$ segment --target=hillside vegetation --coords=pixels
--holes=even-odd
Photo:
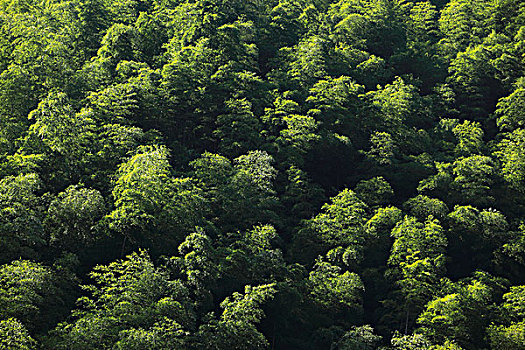
[[[293,350],[418,350],[525,350],[525,1],[517,0],[0,0],[0,349],[129,350],[233,350],[266,349]]]

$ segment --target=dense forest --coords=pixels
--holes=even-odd
[[[513,0],[0,0],[0,349],[136,350],[191,349],[370,350],[374,349],[525,350],[525,1]]]

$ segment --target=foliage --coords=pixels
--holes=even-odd
[[[0,311],[3,317],[17,319],[12,325],[22,332],[24,327],[33,332],[44,331],[50,328],[67,313],[71,290],[67,291],[76,282],[69,272],[25,260],[16,260],[0,267]],[[20,330],[20,325],[24,326]]]
[[[337,343],[335,349],[342,350],[350,350],[348,349],[362,350],[375,349],[377,345],[381,339],[381,337],[373,333],[373,328],[368,325],[363,325],[365,326],[356,327],[346,332],[343,336]]]
[[[52,244],[60,245],[72,251],[97,240],[101,234],[97,233],[96,223],[101,219],[104,214],[105,205],[104,200],[100,192],[96,190],[83,188],[80,186],[69,186],[65,191],[58,194],[57,198],[50,203],[46,220],[46,224],[50,227],[50,240]]]
[[[524,349],[523,289],[525,272],[525,1],[509,0],[0,0],[0,348],[85,349],[453,349]]]
[[[267,348],[268,343],[264,336],[255,328],[255,324],[261,321],[264,314],[260,306],[265,301],[272,298],[275,292],[274,285],[261,285],[256,287],[246,286],[243,294],[239,293],[235,293],[221,302],[220,307],[224,310],[219,319],[202,326],[199,331],[201,339],[200,347],[206,349],[219,349],[223,348],[242,349],[249,347],[255,349],[262,349]]]
[[[346,308],[356,310],[358,310],[361,302],[360,292],[364,290],[361,280],[357,274],[349,272],[340,273],[340,268],[333,266],[326,262],[318,261],[309,276],[309,281],[311,284],[311,294],[314,299],[325,307],[334,311]]]
[[[0,333],[1,335],[0,348],[5,349],[28,350],[34,348],[36,342],[29,334],[26,328],[20,322],[13,318],[10,318],[5,320],[0,321]]]
[[[180,242],[182,234],[187,232],[203,221],[199,214],[202,204],[198,188],[187,178],[171,178],[167,149],[163,147],[144,147],[128,161],[119,167],[118,175],[113,192],[115,203],[115,210],[109,215],[110,223],[110,228],[122,234],[134,243],[138,241],[145,243],[153,239],[152,235],[172,235],[171,240]],[[169,241],[169,237],[164,237]]]
[[[30,174],[21,174],[17,176],[8,176],[0,180],[0,201],[1,205],[0,220],[0,230],[1,234],[0,243],[3,252],[0,261],[6,263],[18,257],[31,258],[38,256],[39,248],[45,244],[45,236],[43,230],[43,208],[40,203],[43,199],[37,196],[37,192],[41,183],[37,174],[34,173]]]
[[[122,348],[128,346],[137,348],[144,344],[153,345],[158,340],[162,345],[156,348],[164,348],[170,344],[177,344],[179,339],[170,337],[179,337],[185,334],[183,329],[192,327],[193,319],[191,308],[187,300],[187,292],[181,281],[171,279],[166,271],[155,267],[144,250],[128,256],[125,260],[120,260],[105,266],[98,266],[89,274],[95,284],[83,286],[88,295],[77,300],[79,309],[73,312],[74,321],[60,324],[55,331],[57,348],[77,349]]]

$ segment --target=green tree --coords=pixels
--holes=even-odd
[[[460,158],[453,163],[453,173],[455,177],[450,186],[454,190],[458,192],[459,197],[464,199],[460,203],[466,204],[470,203],[481,206],[492,203],[494,199],[491,195],[490,192],[494,179],[496,170],[493,160],[487,156],[474,155],[466,158]]]
[[[300,40],[294,48],[282,48],[280,53],[289,61],[287,67],[283,67],[284,72],[283,83],[287,86],[292,83],[294,87],[307,89],[313,85],[318,80],[326,75],[327,47],[328,43],[324,38],[315,35],[310,37],[306,37]]]
[[[431,215],[439,220],[443,220],[447,215],[449,213],[449,209],[445,203],[438,199],[434,198],[430,198],[426,196],[422,195],[417,196],[412,198],[405,202],[403,206],[408,213],[413,216],[420,220],[424,220]]]
[[[211,240],[200,228],[197,231],[188,235],[178,248],[180,257],[171,258],[171,262],[179,269],[181,273],[185,275],[188,284],[194,288],[196,293],[207,293],[207,289],[211,288],[218,277],[219,270],[217,264],[217,256]]]
[[[438,290],[440,286],[440,280],[445,274],[445,256],[447,244],[447,239],[439,222],[430,216],[424,224],[417,222],[416,218],[406,217],[392,229],[392,236],[395,240],[393,244],[388,262],[390,269],[387,273],[389,278],[393,278],[401,297],[399,308],[399,319],[404,318],[404,322],[400,320],[405,333],[412,327],[415,317]],[[394,303],[391,307],[396,307]]]
[[[30,128],[27,148],[31,149],[31,142],[36,153],[44,153],[50,155],[46,160],[50,163],[47,167],[54,168],[50,177],[60,184],[69,181],[78,181],[81,174],[85,173],[86,169],[93,160],[93,155],[96,151],[95,135],[96,127],[93,114],[91,110],[86,109],[76,113],[71,104],[66,94],[51,92],[46,98],[39,103],[37,108],[29,114],[29,118],[34,121]],[[44,144],[39,147],[39,143]]]
[[[157,349],[180,345],[186,329],[191,329],[194,322],[194,315],[187,297],[187,291],[181,280],[173,279],[165,269],[154,266],[148,254],[144,250],[107,265],[99,265],[89,274],[94,283],[83,287],[87,295],[77,301],[78,309],[73,311],[71,320],[61,323],[54,331],[53,347],[59,349],[88,349],[115,348],[122,349],[128,346],[135,349],[144,344],[152,345]]]
[[[368,235],[365,246],[364,261],[364,266],[382,269],[389,256],[392,244],[391,231],[399,222],[403,220],[403,212],[399,209],[392,206],[382,207],[376,209],[372,217],[365,223],[365,229]]]
[[[326,78],[318,80],[310,90],[310,96],[305,100],[311,106],[308,112],[310,116],[314,117],[332,132],[350,137],[353,142],[359,142],[358,134],[354,132],[362,127],[360,116],[360,108],[362,108],[362,103],[358,95],[363,93],[364,87],[358,84],[350,78],[346,76],[342,76],[338,78]]]
[[[32,349],[36,346],[36,342],[29,334],[27,330],[23,324],[13,318],[2,320],[0,322],[0,349],[11,350],[28,350]]]
[[[282,203],[286,208],[290,208],[291,214],[290,219],[308,219],[320,208],[325,199],[324,190],[312,182],[307,173],[301,169],[295,166],[291,166],[287,171],[288,181],[285,192],[281,198]]]
[[[254,326],[264,318],[264,313],[261,307],[264,303],[273,298],[276,291],[274,284],[269,284],[252,287],[247,285],[244,289],[244,294],[236,292],[219,304],[223,311],[219,319],[213,319],[206,323],[200,326],[197,336],[196,348],[207,349],[222,349],[226,348],[237,349],[264,349],[268,347],[268,342],[262,333]]]
[[[420,334],[402,335],[398,332],[394,334],[391,340],[391,344],[393,349],[400,350],[407,350],[426,349],[431,347],[431,344],[427,338]]]
[[[518,78],[522,70],[517,63],[519,59],[511,52],[511,39],[504,35],[493,32],[478,45],[470,46],[454,58],[450,65],[449,72],[449,80],[457,93],[456,102],[463,116],[476,120],[481,120],[493,111],[498,99],[506,95],[506,91],[511,88],[511,84]]]
[[[394,195],[394,191],[386,180],[382,177],[375,177],[369,180],[364,180],[360,182],[356,185],[355,190],[356,194],[367,204],[372,207],[388,204]]]
[[[493,302],[501,295],[503,289],[502,280],[483,273],[477,272],[474,276],[452,286],[451,293],[441,297],[436,298],[427,304],[426,309],[418,318],[418,322],[421,326],[421,332],[434,342],[441,343],[451,340],[466,349],[477,349],[485,346],[485,331],[494,310]]]
[[[335,345],[334,349],[341,350],[369,350],[376,349],[382,337],[375,334],[373,328],[368,325],[363,325],[365,326],[354,327],[350,330],[346,332],[340,340]]]
[[[521,264],[525,264],[525,260],[523,257],[523,252],[525,252],[525,227],[522,223],[515,232],[510,233],[511,236],[503,246],[503,252],[513,259],[517,261]]]
[[[455,150],[458,155],[467,156],[473,154],[480,154],[483,146],[483,139],[484,133],[479,122],[471,122],[467,120],[461,124],[457,124],[452,130],[453,134],[455,135],[458,140],[458,143]]]
[[[438,52],[440,46],[436,44],[442,36],[439,30],[439,25],[438,21],[439,13],[432,1],[419,1],[405,3],[406,19],[402,22],[406,28],[406,49],[397,51],[393,61],[401,72],[409,72],[419,77],[429,85],[437,81],[444,76],[443,62]]]
[[[348,271],[342,272],[340,268],[318,259],[309,275],[310,294],[314,301],[330,312],[343,315],[349,312],[354,313],[353,317],[358,319],[362,312],[362,295],[364,287],[360,278],[357,274]]]
[[[76,281],[67,271],[49,267],[41,264],[25,260],[16,260],[11,263],[0,266],[0,313],[6,318],[16,318],[33,334],[41,334],[51,328],[67,314],[71,296],[75,294],[71,287]],[[17,326],[18,321],[12,325]]]
[[[523,307],[525,299],[525,286],[512,286],[509,292],[503,295],[503,302],[500,309],[506,324],[500,325],[492,324],[487,330],[490,341],[491,349],[503,350],[510,349],[525,349],[525,333],[524,329],[525,321],[525,308]]]
[[[135,244],[141,244],[154,245],[158,248],[167,249],[167,245],[179,245],[185,234],[189,232],[196,226],[203,223],[202,199],[200,195],[200,190],[187,178],[173,178],[168,160],[168,150],[161,146],[140,147],[134,156],[119,167],[113,193],[115,208],[108,218],[111,229],[121,234]],[[164,237],[160,243],[163,247],[156,246],[154,237],[160,237]]]
[[[7,263],[19,257],[30,258],[37,258],[41,249],[46,243],[43,225],[45,202],[38,194],[41,184],[39,177],[34,174],[21,174],[17,176],[8,176],[0,180],[0,245],[2,252],[1,263]]]
[[[462,276],[468,275],[476,269],[490,270],[493,266],[495,255],[499,248],[507,242],[509,235],[507,232],[509,226],[505,216],[501,213],[493,209],[480,210],[471,206],[456,206],[452,212],[448,215],[449,235],[450,239],[449,256],[451,260],[450,266],[452,270],[449,272],[455,275]]]
[[[508,326],[491,326],[488,331],[489,337],[490,339],[491,349],[500,350],[509,350],[513,349],[520,350],[525,349],[525,322],[518,322],[512,324]]]
[[[278,220],[275,212],[278,208],[278,201],[274,187],[274,180],[278,172],[273,165],[274,161],[273,157],[264,151],[255,150],[249,152],[234,159],[234,167],[236,172],[232,179],[232,183],[238,191],[240,200],[235,202],[233,209],[236,215],[242,214],[244,220],[244,224],[277,223]]]
[[[280,131],[280,135],[277,139],[276,142],[283,145],[285,157],[292,163],[299,166],[303,164],[305,155],[315,146],[321,137],[317,134],[317,130],[320,124],[313,117],[300,115],[291,114],[283,117],[282,120],[287,127]]]
[[[403,23],[404,19],[402,2],[392,1],[370,1],[356,2],[338,1],[331,6],[328,15],[329,31],[337,40],[358,48],[364,49],[380,57],[389,57],[398,49],[406,45],[406,32]]]
[[[365,203],[361,201],[353,191],[345,189],[336,196],[331,198],[331,202],[323,205],[321,213],[309,220],[304,222],[303,226],[295,238],[295,248],[299,259],[315,259],[317,255],[323,254],[329,250],[338,246],[342,246],[347,252],[347,259],[348,263],[354,265],[360,263],[363,257],[363,248],[368,237],[367,233],[364,229],[368,208]]]
[[[50,203],[45,223],[50,235],[50,243],[66,249],[70,251],[77,251],[87,245],[97,240],[101,234],[99,224],[105,213],[105,204],[104,199],[99,191],[92,189],[88,189],[78,186],[69,186],[65,191],[58,194],[56,198]]]
[[[518,128],[523,128],[525,125],[525,116],[523,111],[525,110],[525,78],[521,78],[516,81],[514,91],[509,96],[501,98],[498,102],[495,114],[498,116],[497,123],[500,129],[512,131]]]
[[[140,128],[117,124],[103,124],[99,130],[97,146],[97,152],[94,158],[94,162],[89,170],[90,174],[84,181],[91,186],[98,189],[105,193],[111,192],[112,186],[112,180],[115,172],[118,168],[119,164],[123,163],[126,159],[138,149],[140,145],[151,144],[158,140],[157,135],[153,132],[145,132]]]
[[[225,101],[229,114],[220,115],[217,119],[217,129],[212,133],[217,137],[219,146],[219,152],[227,156],[233,157],[237,157],[251,150],[258,149],[261,143],[261,138],[259,134],[259,122],[251,110],[252,108],[251,103],[245,99],[233,100]]]
[[[235,170],[230,160],[223,156],[206,152],[190,163],[192,170],[191,175],[197,182],[199,187],[203,190],[202,194],[206,201],[210,210],[209,216],[208,220],[215,225],[228,224],[231,214],[231,208],[235,199],[235,188],[232,183],[232,179],[235,173]]]
[[[370,144],[371,142],[370,150],[366,152],[367,157],[372,160],[376,162],[380,165],[388,165],[392,164],[395,157],[396,149],[397,149],[395,141],[393,139],[391,134],[386,132],[376,132],[370,136]]]
[[[97,53],[98,56],[103,64],[109,69],[111,69],[115,69],[117,64],[122,60],[132,61],[138,58],[138,61],[140,61],[138,46],[139,35],[136,28],[122,23],[116,23],[109,27],[101,41],[101,45]],[[109,70],[109,74],[113,72]]]
[[[263,151],[256,150],[235,158],[233,162],[226,158],[215,154],[205,153],[199,158],[190,163],[193,169],[192,175],[203,190],[203,195],[210,207],[209,220],[224,232],[246,229],[254,225],[265,223],[276,223],[278,219],[275,210],[279,207],[274,186],[274,180],[278,172],[273,166],[273,157]]]
[[[501,162],[501,170],[503,177],[509,184],[514,189],[521,192],[523,189],[523,182],[525,179],[525,162],[524,164],[525,156],[523,149],[525,141],[525,129],[516,129],[511,133],[506,135],[506,137],[498,143],[495,154]]]
[[[275,228],[270,225],[260,225],[252,228],[243,232],[229,233],[220,237],[220,248],[216,249],[219,259],[217,266],[220,274],[216,289],[219,295],[227,295],[233,291],[245,285],[251,285],[267,283],[284,282],[289,281],[292,277],[288,267],[284,259],[282,251],[277,246],[280,238]]]
[[[468,0],[456,0],[448,2],[441,12],[439,20],[439,28],[444,37],[440,42],[439,46],[441,50],[449,59],[454,57],[457,53],[466,49],[471,42],[477,43],[483,37],[487,34],[487,29],[482,25],[483,13],[483,5],[487,5],[486,1],[479,2]]]

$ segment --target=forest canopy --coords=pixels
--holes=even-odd
[[[525,340],[525,1],[515,0],[0,0],[0,349],[129,350],[149,349],[414,350],[524,350]]]

